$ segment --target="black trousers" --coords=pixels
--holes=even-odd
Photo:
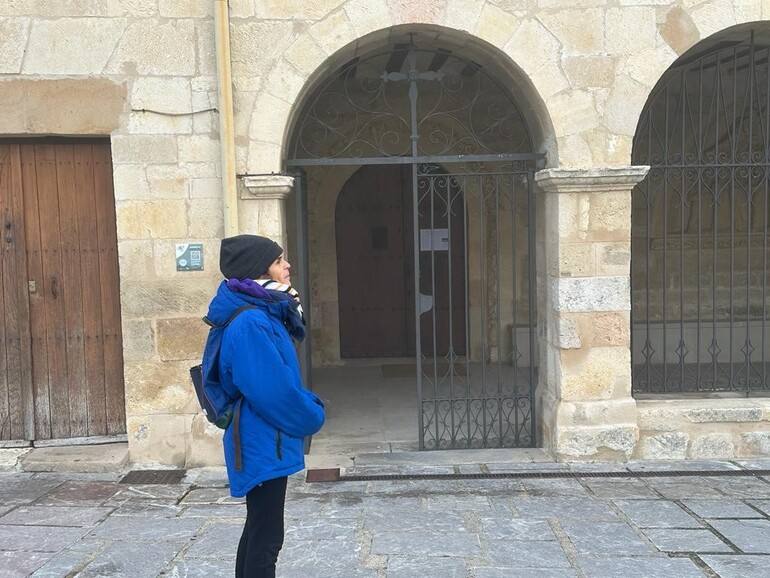
[[[284,540],[284,510],[287,481],[287,476],[267,481],[251,490],[247,495],[247,516],[237,553],[235,574],[236,578],[275,578],[276,564]]]

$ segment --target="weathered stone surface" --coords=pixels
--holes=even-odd
[[[448,27],[467,31],[471,32],[475,30],[484,4],[480,3],[475,0],[447,0],[446,12],[445,16],[444,25]]]
[[[570,564],[559,543],[554,541],[521,541],[506,539],[508,540],[491,540],[487,541],[488,553],[488,558],[492,566],[520,568],[568,568]]]
[[[689,14],[679,6],[673,6],[668,10],[662,23],[658,24],[658,28],[661,36],[666,42],[677,54],[681,54],[694,45],[700,38],[700,34],[696,25]]]
[[[77,575],[87,578],[115,575],[128,575],[139,578],[151,578],[157,576],[160,572],[176,555],[182,548],[183,542],[136,543],[116,542],[110,544],[91,562]]]
[[[770,432],[766,431],[758,431],[756,432],[748,432],[741,434],[741,439],[751,455],[762,456],[770,455]]]
[[[198,314],[203,315],[220,280],[215,277],[197,277],[195,283],[191,284],[183,278],[178,279],[150,282],[146,280],[137,280],[129,279],[122,281],[121,288],[123,299],[123,312],[125,316],[137,318],[155,317],[161,315],[174,315],[178,316]]]
[[[666,552],[706,552],[713,553],[717,552],[732,553],[733,549],[718,538],[711,531],[704,529],[668,529],[648,529],[644,531],[647,536],[659,550]]]
[[[571,401],[600,400],[623,397],[630,394],[630,352],[627,347],[595,347],[588,349],[561,351],[561,384],[560,391],[562,399]]]
[[[754,422],[761,421],[763,417],[763,410],[759,407],[711,407],[709,408],[696,408],[688,410],[684,414],[685,419],[694,423],[710,423],[733,422]]]
[[[630,310],[630,282],[628,277],[615,276],[611,277],[564,278],[552,280],[554,300],[554,307],[557,311],[572,312],[588,312],[623,311]]]
[[[106,71],[113,74],[128,74],[178,76],[192,76],[196,69],[194,23],[189,20],[147,20],[135,20],[127,28],[107,66]]]
[[[179,152],[178,157],[180,162],[196,163],[203,162],[214,162],[218,160],[220,155],[220,149],[219,140],[206,135],[179,136],[178,141]]]
[[[112,154],[114,163],[169,163],[177,161],[177,149],[176,138],[169,136],[117,135],[112,137]]]
[[[628,275],[630,271],[631,257],[630,245],[626,242],[619,243],[600,243],[596,245],[596,266],[597,275],[602,276],[613,276]]]
[[[561,43],[565,54],[570,55],[602,54],[604,46],[604,10],[596,8],[579,9],[566,9],[551,13],[544,13],[542,19],[545,25]]]
[[[687,454],[687,446],[689,439],[689,434],[682,432],[667,432],[649,436],[642,436],[640,452],[643,459],[685,459]]]
[[[332,54],[356,38],[356,33],[344,10],[333,12],[309,28],[309,33],[323,50],[329,54]]]
[[[576,428],[563,428],[559,430],[555,450],[562,459],[588,458],[595,459],[628,459],[631,455],[638,439],[638,430],[635,425],[623,424],[619,425],[612,425]]]
[[[158,7],[160,16],[168,18],[197,18],[212,17],[214,4],[205,0],[158,0]]]
[[[605,20],[605,48],[609,54],[630,54],[637,50],[655,47],[656,29],[656,14],[653,6],[637,6],[635,7],[611,8],[607,10]]]
[[[129,438],[130,458],[131,462],[146,463],[154,463],[184,467],[185,463],[186,447],[192,416],[177,414],[153,414],[149,415],[128,415],[127,420],[127,429]]]
[[[701,524],[676,504],[668,501],[656,500],[616,500],[615,503],[633,523],[642,528],[702,528]]]
[[[190,82],[188,78],[164,78],[144,77],[135,79],[131,89],[131,104],[133,109],[149,109],[169,113],[183,113],[192,111],[191,91]]]
[[[29,43],[22,71],[27,74],[96,74],[102,72],[126,26],[126,21],[122,19],[67,18],[58,20],[34,20],[30,34]]]
[[[735,456],[735,448],[733,442],[733,436],[729,434],[720,434],[716,433],[698,437],[693,440],[690,450],[690,457],[695,458],[729,458]]]
[[[744,552],[754,554],[759,553],[770,554],[770,520],[712,520],[710,523],[715,529]]]
[[[284,19],[317,20],[339,7],[346,0],[320,0],[317,2],[309,3],[302,0],[256,0],[255,7],[255,15],[260,18],[275,19]]]
[[[26,44],[26,38],[30,23],[30,19],[26,18],[0,18],[0,73],[7,74],[16,74],[20,72]]]
[[[208,422],[205,416],[201,414],[197,414],[193,419],[190,435],[191,440],[187,450],[186,461],[187,467],[216,466],[221,466],[225,464],[222,442],[223,431]]]
[[[519,26],[521,19],[517,16],[500,8],[489,2],[482,5],[475,31],[475,35],[496,46],[504,46]]]
[[[615,577],[620,576],[627,578],[648,578],[652,576],[676,576],[680,578],[701,578],[703,574],[699,568],[689,559],[661,557],[620,557],[616,556],[607,557],[581,556],[577,559],[579,565],[587,576],[611,576]]]
[[[306,33],[298,36],[291,46],[287,48],[283,54],[283,58],[301,73],[308,76],[314,72],[323,62],[328,56],[324,51],[316,42],[311,35]]]
[[[46,506],[22,506],[17,508],[12,512],[0,518],[0,524],[19,525],[64,526],[92,526],[104,519],[108,514],[112,512],[111,508],[99,507],[68,507]]]
[[[187,234],[186,203],[179,200],[153,200],[151,201],[126,201],[118,203],[117,210],[118,239],[165,238],[184,238]]]
[[[193,413],[197,408],[194,392],[189,381],[189,368],[192,364],[188,361],[182,362],[176,361],[156,362],[152,361],[144,362],[126,361],[125,366],[126,400],[128,413],[136,414]]]
[[[566,520],[561,522],[562,527],[577,550],[578,554],[600,556],[608,556],[639,555],[652,554],[656,552],[653,546],[639,537],[628,525],[618,522],[591,522],[580,520]]]
[[[3,573],[9,576],[29,576],[53,557],[53,553],[11,551],[0,551],[0,565],[3,569]],[[39,575],[35,572],[35,576]]]
[[[551,118],[558,136],[563,136],[575,134],[590,130],[599,126],[600,120],[594,99],[590,92],[582,90],[574,90],[567,92],[562,92],[552,97],[546,102],[551,114]]]
[[[764,578],[767,573],[768,564],[770,563],[770,556],[721,555],[704,555],[700,558],[720,576],[726,578]]]
[[[119,117],[124,108],[126,89],[125,85],[101,78],[75,79],[50,79],[32,80],[22,79],[0,81],[0,92],[4,105],[0,110],[0,131],[9,134],[57,134],[101,135],[108,134],[119,127]],[[56,102],[56,107],[51,106],[51,102]]]
[[[252,139],[264,142],[271,142],[280,145],[283,139],[283,135],[288,119],[291,107],[288,103],[268,93],[262,93],[256,98],[249,132]]]
[[[604,123],[610,131],[621,135],[634,136],[639,117],[647,98],[647,90],[634,79],[626,75],[619,75],[610,91],[605,110]]]
[[[215,29],[213,20],[198,20],[195,24],[197,44],[197,74],[202,75],[214,76],[217,73],[216,62]]]
[[[733,0],[711,0],[694,6],[690,12],[693,21],[697,27],[701,38],[705,38],[736,23],[736,16]]]
[[[232,70],[236,84],[240,79],[254,77],[260,85],[267,72],[275,66],[277,60],[282,54],[294,41],[297,37],[293,24],[288,21],[261,21],[246,20],[231,22],[231,50]]]
[[[762,518],[762,514],[756,510],[737,500],[721,499],[719,500],[684,500],[683,502],[686,507],[702,518],[714,519],[717,518]]]
[[[563,65],[565,72],[573,87],[581,88],[598,87],[607,88],[611,86],[615,77],[615,58],[607,56],[572,56],[564,59]]]
[[[200,357],[209,328],[197,318],[173,318],[171,319],[160,319],[156,322],[158,346],[158,352],[164,361],[173,360],[188,360]]]

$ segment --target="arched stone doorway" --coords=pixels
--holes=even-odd
[[[537,382],[534,214],[534,174],[544,156],[534,152],[531,127],[514,95],[516,83],[488,53],[437,41],[435,36],[413,31],[390,33],[387,42],[359,49],[340,67],[332,67],[307,95],[294,123],[286,165],[300,172],[307,201],[307,232],[313,321],[314,381],[323,397],[325,387],[342,387],[355,374],[346,391],[335,391],[337,405],[350,415],[368,411],[352,402],[391,388],[390,378],[417,393],[397,418],[410,425],[411,438],[420,449],[499,447],[528,447],[536,445],[534,391]],[[329,380],[323,366],[338,366]],[[359,416],[359,432],[372,422]]]

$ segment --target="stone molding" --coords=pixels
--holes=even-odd
[[[239,198],[247,200],[257,199],[262,200],[285,200],[292,192],[294,188],[294,177],[277,174],[269,174],[265,175],[249,175],[242,178],[244,187]]]
[[[546,169],[539,171],[535,175],[535,181],[542,191],[548,193],[587,193],[620,192],[630,190],[646,176],[650,168],[649,166],[626,166],[626,167],[591,169]]]

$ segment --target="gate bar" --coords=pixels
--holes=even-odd
[[[448,155],[444,156],[408,156],[374,157],[318,158],[306,158],[290,159],[285,162],[288,167],[301,166],[328,166],[345,165],[354,166],[363,165],[412,164],[435,163],[441,164],[448,163],[479,162],[521,161],[542,160],[546,158],[545,153],[509,153],[505,154]]]

